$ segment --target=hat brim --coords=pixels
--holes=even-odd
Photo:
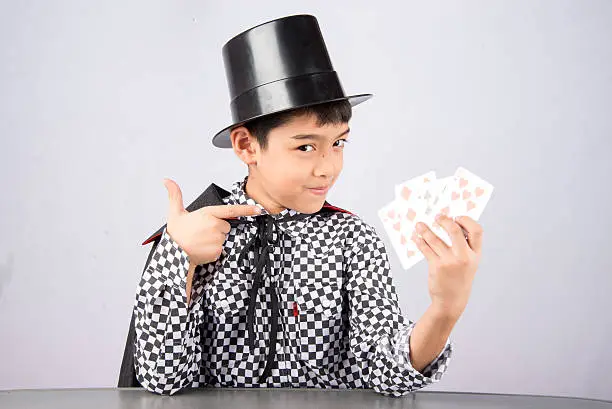
[[[236,127],[243,125],[252,120],[296,109],[317,105],[321,104],[346,100],[353,106],[355,106],[371,98],[374,94],[359,94],[351,96],[333,99],[314,103],[295,106],[282,110],[271,112],[253,117],[248,119],[231,125],[218,132],[213,138],[212,142],[215,147],[222,148],[232,148],[232,144],[230,138],[231,130]]]

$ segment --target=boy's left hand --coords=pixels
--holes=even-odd
[[[425,224],[417,223],[417,232],[421,235],[415,241],[419,249],[428,261],[429,267],[428,283],[432,306],[443,316],[457,320],[465,309],[470,295],[472,284],[481,256],[483,229],[476,221],[467,216],[457,217],[455,221],[447,216],[441,215],[436,219],[437,223],[447,231],[452,241],[451,248],[443,241]],[[463,234],[462,227],[467,234],[467,239]]]

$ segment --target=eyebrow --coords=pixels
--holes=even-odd
[[[318,134],[300,134],[292,136],[292,139],[299,140],[311,139],[318,140],[325,140],[326,138],[325,136]],[[351,128],[347,128],[347,129],[337,136],[335,139],[345,135],[349,133],[350,129]]]

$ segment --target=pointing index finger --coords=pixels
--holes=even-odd
[[[258,206],[250,205],[218,205],[216,206],[210,206],[202,208],[202,212],[213,216],[222,219],[229,219],[244,216],[256,216],[261,214],[261,210]]]

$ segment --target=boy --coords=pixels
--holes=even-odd
[[[278,387],[371,388],[384,395],[401,396],[441,379],[451,355],[450,332],[466,306],[481,250],[482,229],[473,219],[438,219],[454,240],[450,248],[424,225],[416,242],[429,262],[429,291],[433,303],[417,323],[404,319],[400,310],[384,244],[374,229],[355,215],[327,203],[324,198],[341,173],[344,146],[348,141],[352,107],[371,95],[345,96],[331,64],[315,17],[301,15],[275,20],[248,30],[229,41],[223,49],[235,123],[214,136],[214,146],[231,148],[248,167],[248,176],[235,184],[229,193],[213,184],[186,210],[177,183],[165,180],[170,202],[167,224],[145,242],[156,240],[138,288],[134,313],[134,365],[137,381],[148,390],[168,395],[189,387]]]

